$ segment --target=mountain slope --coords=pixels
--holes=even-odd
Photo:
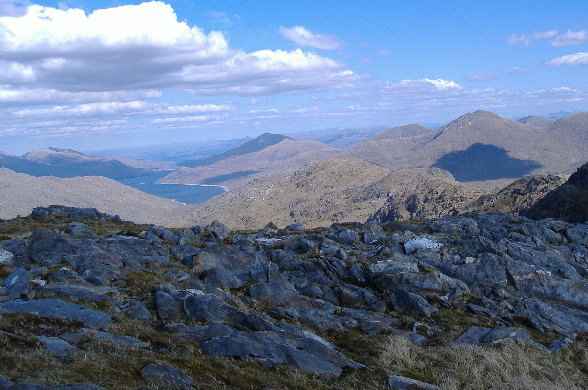
[[[251,181],[236,190],[224,194],[196,207],[192,218],[200,224],[206,224],[217,218],[232,228],[245,229],[261,228],[271,220],[281,227],[298,221],[308,227],[327,226],[334,222],[365,221],[369,219],[384,220],[391,218],[407,219],[411,217],[419,219],[431,216],[440,216],[457,211],[461,211],[461,207],[479,197],[484,191],[464,186],[454,180],[450,174],[439,169],[404,169],[393,172],[373,164],[357,159],[332,159],[312,162],[294,171],[268,175]]]
[[[249,153],[224,159],[207,166],[191,168],[181,168],[158,181],[159,183],[178,184],[211,184],[235,187],[254,177],[270,172],[275,172],[299,167],[308,162],[332,157],[338,154],[337,150],[318,142],[312,141],[297,141],[290,139],[285,140],[256,152]]]
[[[6,154],[0,154],[0,167],[7,168],[19,173],[23,173],[38,177],[43,176],[69,177],[84,176],[102,176],[117,179],[146,175],[149,171],[142,169],[131,167],[115,159],[91,157],[81,153],[68,149],[47,148],[35,150],[28,153],[21,157],[14,156]]]
[[[180,165],[190,167],[207,166],[226,159],[250,153],[257,152],[288,139],[292,140],[292,138],[279,134],[265,133],[236,147],[215,155],[205,158],[193,160],[187,160]]]
[[[28,215],[34,207],[55,204],[77,207],[87,207],[96,208],[102,212],[119,215],[122,219],[140,223],[151,223],[169,226],[178,226],[178,217],[190,211],[192,206],[187,206],[174,201],[153,196],[123,185],[111,179],[100,177],[77,177],[73,178],[35,177],[28,175],[14,172],[4,168],[0,168],[0,219],[14,218],[18,215]]]

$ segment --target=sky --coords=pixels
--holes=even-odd
[[[496,0],[433,1],[351,0],[246,1],[226,0],[149,2],[104,0],[36,1],[0,0],[0,151],[19,154],[41,147],[62,147],[85,151],[123,147],[168,144],[211,139],[234,139],[268,132],[283,133],[344,127],[348,128],[394,126],[417,122],[426,125],[443,124],[467,112],[483,108],[510,119],[531,115],[587,111],[588,93],[588,1]]]

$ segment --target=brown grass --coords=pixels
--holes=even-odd
[[[497,347],[463,346],[453,348],[445,347],[428,347],[416,346],[404,337],[391,336],[383,346],[380,356],[381,365],[391,371],[398,372],[408,377],[437,385],[446,390],[463,389],[539,389],[584,389],[588,387],[588,376],[585,362],[580,362],[586,355],[586,342],[577,342],[575,346],[564,353],[554,355],[547,351],[540,350],[528,344],[513,341]]]

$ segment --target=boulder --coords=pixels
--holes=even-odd
[[[9,298],[14,299],[19,298],[26,297],[29,291],[29,275],[27,271],[23,268],[19,267],[12,272],[4,279],[3,284],[7,289],[7,294]]]
[[[0,303],[0,312],[23,313],[33,314],[40,317],[67,320],[81,321],[84,325],[96,329],[108,329],[110,325],[110,317],[107,313],[89,308],[85,306],[64,301],[60,299],[47,298],[34,300],[18,299]]]
[[[172,366],[165,364],[152,363],[147,365],[141,369],[141,375],[149,385],[158,388],[163,388],[171,390],[192,390],[198,387],[192,378],[184,372]]]

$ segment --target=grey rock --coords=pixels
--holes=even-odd
[[[549,344],[548,349],[550,352],[555,354],[560,352],[567,347],[571,345],[574,341],[573,339],[567,337],[561,338],[563,339],[553,341]]]
[[[7,294],[9,298],[14,299],[23,297],[27,295],[29,291],[29,281],[28,272],[23,268],[19,267],[12,272],[4,279],[3,284],[7,289]]]
[[[152,226],[146,231],[145,239],[149,241],[160,242],[165,241],[174,244],[178,244],[178,236],[170,230],[162,227]]]
[[[189,295],[184,302],[184,310],[189,319],[193,320],[217,323],[237,324],[241,322],[246,318],[246,314],[225,303],[222,298],[211,294],[205,294],[201,295]]]
[[[38,336],[37,338],[44,343],[46,351],[54,355],[61,359],[66,359],[77,353],[81,351],[79,348],[58,337],[54,337]]]
[[[230,274],[228,271],[221,267],[214,267],[208,271],[203,281],[206,286],[209,287],[224,289],[234,289],[239,288],[245,285],[245,282]]]
[[[157,313],[159,318],[165,321],[174,319],[180,316],[183,312],[183,304],[181,300],[176,299],[169,294],[163,291],[156,291],[155,296],[155,302]]]
[[[79,222],[71,222],[67,227],[65,231],[67,233],[71,235],[87,238],[95,238],[97,237],[90,229],[86,224]]]
[[[110,317],[107,313],[89,308],[85,306],[68,302],[58,299],[46,298],[48,299],[28,300],[18,299],[0,303],[0,311],[16,313],[26,313],[36,315],[40,317],[80,321],[87,326],[97,329],[108,329],[110,325]]]
[[[508,327],[494,329],[483,327],[474,326],[469,328],[450,344],[450,346],[467,345],[467,344],[480,345],[489,344],[494,345],[503,343],[507,341],[518,339],[532,344],[536,344],[532,340],[529,333],[522,328]]]
[[[398,375],[393,375],[387,378],[387,383],[389,388],[397,390],[442,390],[439,387],[420,381],[413,379],[408,378]]]
[[[3,390],[13,384],[14,383],[7,378],[2,375],[0,375],[0,389]]]
[[[435,251],[442,247],[442,244],[431,239],[427,237],[417,237],[419,238],[410,239],[404,243],[404,248],[407,255],[414,253],[418,250],[422,250]]]
[[[192,378],[184,372],[176,368],[166,364],[161,364],[153,363],[142,368],[141,375],[150,386],[172,390],[191,390],[197,388],[196,384]]]
[[[72,300],[79,301],[107,302],[114,303],[114,299],[106,293],[116,293],[116,291],[110,288],[99,288],[82,285],[45,285],[37,290],[36,295],[37,298],[46,298],[56,296],[65,296]]]
[[[367,281],[365,272],[359,263],[353,263],[349,268],[349,274],[351,278],[351,280],[357,284],[362,285],[366,285]]]
[[[358,232],[347,228],[343,228],[336,233],[329,236],[329,238],[341,244],[350,245],[360,242],[360,237]]]
[[[266,303],[270,305],[281,306],[291,303],[292,300],[301,299],[300,295],[298,293],[291,285],[278,283],[260,283],[249,286],[248,291],[249,296],[257,300],[258,301]]]
[[[216,220],[214,220],[211,224],[205,227],[204,229],[213,239],[217,241],[221,241],[229,237],[230,233],[230,229],[227,226]]]
[[[404,289],[397,289],[389,296],[389,303],[396,312],[401,313],[406,313],[412,315],[426,316],[427,317],[439,310],[427,302],[425,298],[415,293],[410,292]]]
[[[147,322],[153,319],[153,316],[144,303],[137,301],[131,301],[121,307],[122,311],[132,318],[138,321],[143,322]]]
[[[293,223],[295,224],[290,224],[286,226],[286,229],[294,231],[302,231],[304,230],[304,226],[302,224],[298,223]]]
[[[0,249],[0,264],[9,263],[11,263],[14,257],[13,253],[5,250],[4,249]]]
[[[165,328],[166,331],[176,334],[183,338],[200,343],[209,340],[230,335],[234,333],[236,329],[224,324],[215,323],[199,327],[190,327],[183,324],[179,324],[167,325]]]
[[[285,243],[284,249],[288,251],[293,251],[303,253],[307,252],[312,251],[316,248],[316,244],[312,241],[308,239],[300,237],[295,239],[292,241]]]
[[[89,283],[78,274],[78,273],[71,269],[66,267],[63,267],[48,276],[47,278],[49,282],[58,283],[63,283],[83,285],[89,285]]]
[[[241,358],[251,358],[265,365],[284,364],[294,365],[303,371],[309,373],[336,376],[340,375],[343,367],[361,368],[362,366],[348,359],[333,349],[328,345],[314,338],[295,336],[282,332],[265,331],[263,332],[237,332],[231,335],[211,340],[203,343],[202,348],[208,354],[215,356],[229,356]]]

